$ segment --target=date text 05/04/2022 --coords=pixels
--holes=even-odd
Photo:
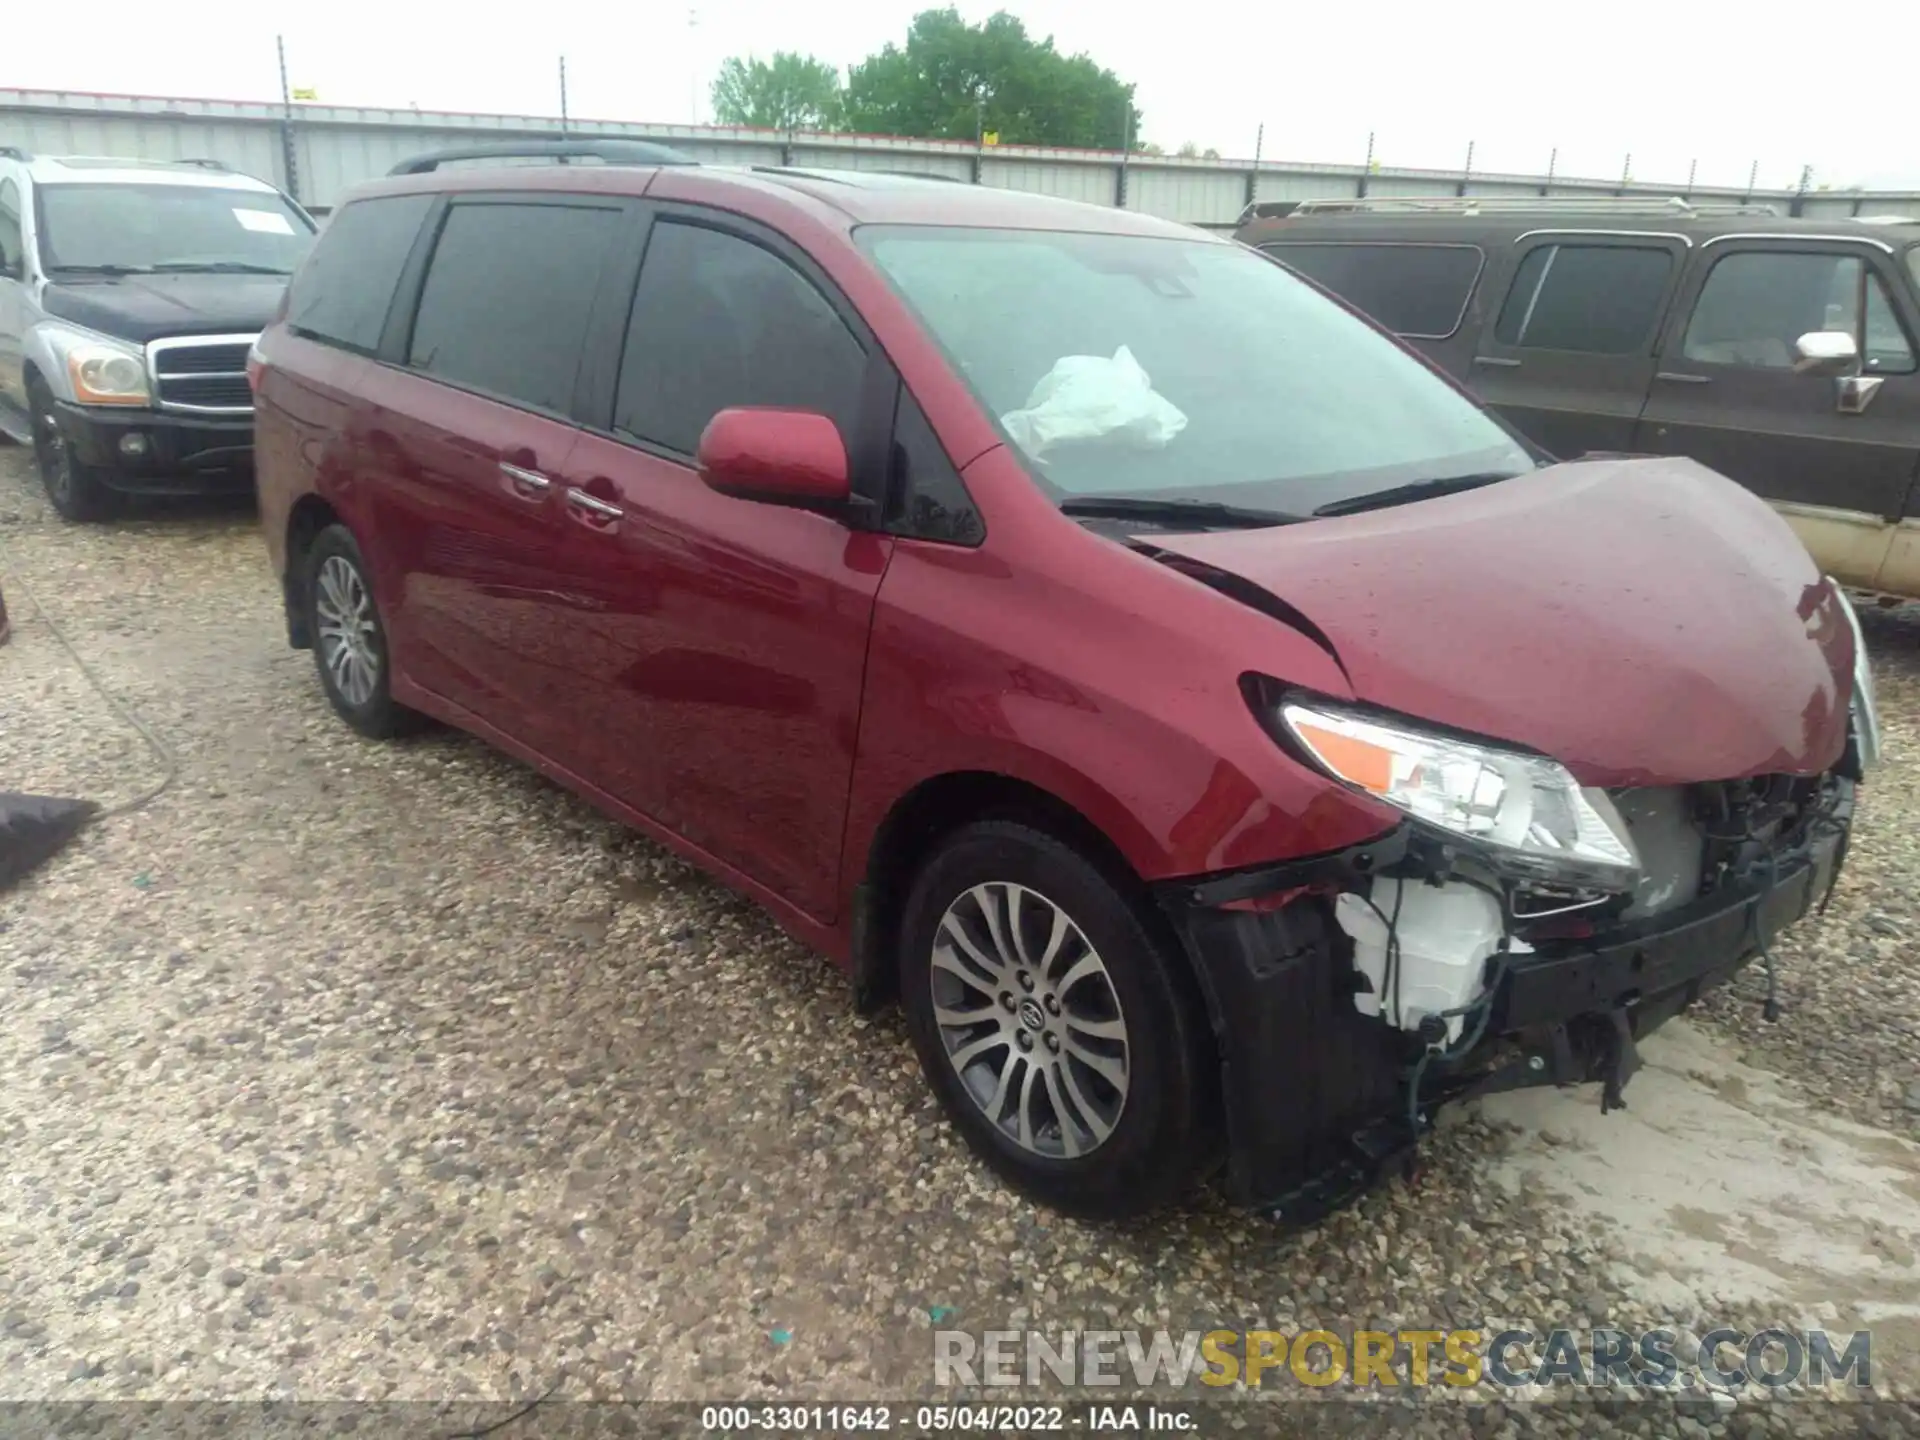
[[[866,1404],[831,1405],[749,1404],[705,1406],[700,1417],[703,1431],[716,1435],[778,1434],[840,1434],[899,1431],[913,1434],[1196,1433],[1200,1422],[1195,1407],[1176,1404],[979,1404],[870,1405]]]

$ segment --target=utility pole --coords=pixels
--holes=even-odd
[[[1697,174],[1697,158],[1690,161],[1688,181],[1683,198],[1690,200]]]
[[[1632,156],[1629,151],[1624,158],[1621,178],[1619,186],[1616,191],[1616,196],[1624,196],[1630,181]]]
[[[1743,203],[1751,203],[1757,182],[1758,163],[1757,159],[1752,162]]]
[[[1545,180],[1540,190],[1540,195],[1544,198],[1550,196],[1557,166],[1557,146],[1550,151],[1549,163],[1546,172]]]
[[[1367,197],[1369,180],[1374,165],[1375,143],[1375,132],[1369,131],[1367,138],[1366,155],[1356,189],[1356,198],[1363,199]]]
[[[1797,217],[1803,215],[1806,197],[1811,188],[1813,172],[1812,165],[1803,165],[1795,195],[1790,207],[1790,216]]]
[[[689,108],[689,125],[698,124],[697,77],[697,69],[694,63],[695,39],[694,34],[698,21],[698,13],[696,8],[690,6],[687,13],[687,19],[689,39],[688,56]]]
[[[1116,199],[1116,208],[1126,208],[1128,199],[1129,164],[1134,142],[1133,128],[1134,119],[1131,95],[1124,98],[1123,140],[1121,157],[1117,172]]]
[[[1463,197],[1467,195],[1472,171],[1475,141],[1469,140],[1461,178],[1457,186],[1457,195]]]
[[[560,132],[562,140],[567,138],[569,129],[569,116],[566,56],[560,55],[558,65],[559,98],[560,104]]]
[[[301,198],[295,145],[292,98],[289,84],[284,37],[277,34],[276,43],[283,112],[280,126],[284,168],[288,194],[297,201]]]
[[[1257,127],[1253,166],[1247,177],[1246,192],[1246,206],[1250,209],[1257,202],[1259,175],[1263,151],[1264,131],[1264,122]]]

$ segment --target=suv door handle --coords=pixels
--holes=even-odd
[[[1477,355],[1473,357],[1473,364],[1489,367],[1500,368],[1519,368],[1522,362],[1518,359],[1514,358],[1485,355]]]
[[[1707,376],[1680,372],[1658,371],[1653,378],[1658,381],[1687,384],[1702,385],[1711,383],[1711,377]]]
[[[551,487],[551,480],[538,472],[503,461],[499,465],[499,470],[512,490],[523,498],[536,499],[545,494]]]
[[[566,500],[569,505],[585,513],[598,523],[617,521],[624,516],[624,509],[600,499],[577,487],[569,487],[566,492]]]

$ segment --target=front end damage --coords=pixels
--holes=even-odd
[[[1411,818],[1369,844],[1332,854],[1164,886],[1158,896],[1203,983],[1221,1053],[1231,1197],[1289,1222],[1310,1223],[1390,1173],[1411,1167],[1420,1136],[1442,1103],[1532,1085],[1600,1084],[1603,1110],[1621,1105],[1645,1036],[1757,958],[1765,968],[1768,1014],[1776,1013],[1770,944],[1826,898],[1844,861],[1854,798],[1850,762],[1823,774],[1605,791],[1640,860],[1634,882],[1609,888],[1523,876],[1474,845]]]

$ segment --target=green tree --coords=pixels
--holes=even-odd
[[[1139,132],[1140,114],[1133,104],[1133,88],[1085,55],[1062,55],[1050,39],[1035,41],[1018,18],[1000,11],[976,27],[965,23],[955,8],[922,11],[913,18],[904,46],[890,44],[851,69],[845,95],[846,128],[867,133],[969,140],[984,132],[998,133],[1000,143],[1119,149]]]
[[[817,130],[838,128],[843,100],[838,70],[822,61],[792,52],[776,51],[769,62],[753,57],[731,57],[722,63],[710,90],[715,123],[781,130]]]

